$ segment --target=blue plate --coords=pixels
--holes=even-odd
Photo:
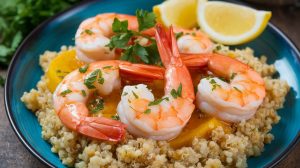
[[[35,87],[43,73],[39,64],[39,55],[46,50],[50,50],[59,51],[61,45],[74,45],[73,37],[78,26],[82,20],[100,13],[111,12],[134,14],[137,9],[145,9],[150,11],[153,5],[163,2],[160,0],[149,0],[145,1],[137,0],[105,0],[97,1],[85,1],[69,10],[59,14],[53,18],[45,22],[34,30],[24,41],[16,53],[10,65],[5,88],[5,104],[8,117],[15,132],[21,141],[30,152],[44,163],[52,167],[64,167],[56,154],[52,153],[50,144],[43,140],[41,136],[41,128],[34,114],[28,110],[20,100],[23,93]],[[300,86],[300,55],[298,50],[284,34],[270,23],[266,29],[260,37],[244,46],[248,46],[254,49],[257,56],[263,54],[268,56],[268,63],[275,63],[277,69],[281,78],[287,80],[292,89],[287,96],[284,108],[278,111],[281,118],[280,122],[272,128],[272,132],[275,136],[275,140],[269,145],[265,145],[265,150],[260,157],[250,158],[248,161],[249,167],[271,167],[277,164],[297,142],[299,138],[300,104],[299,94]]]

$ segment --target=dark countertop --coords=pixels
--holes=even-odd
[[[3,88],[0,88],[0,150],[0,167],[14,167],[35,168],[46,167],[38,160],[32,155],[28,152],[18,139],[11,127],[6,116],[4,106],[4,99],[3,97],[4,93]],[[300,8],[288,7],[271,7],[269,8],[263,8],[266,10],[272,10],[273,14],[271,22],[277,26],[295,43],[298,48],[300,48],[300,23],[299,19],[300,17]],[[275,168],[286,168],[284,167],[293,168],[300,167],[300,143],[294,147],[287,157],[282,160]],[[6,70],[0,69],[0,74],[4,74]]]

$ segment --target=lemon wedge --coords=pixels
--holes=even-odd
[[[165,1],[162,3],[153,7],[153,12],[156,14],[158,22],[161,22],[164,26],[168,26],[173,25],[184,28],[191,28],[197,25],[197,17],[196,12],[197,4],[197,0],[167,0],[169,1]]]
[[[230,3],[227,2],[215,1],[208,2],[204,0],[199,0],[197,7],[197,19],[198,23],[203,31],[211,37],[214,41],[227,45],[235,45],[244,43],[249,41],[255,38],[261,34],[266,27],[268,22],[271,17],[271,12],[267,11],[259,11],[248,7]]]

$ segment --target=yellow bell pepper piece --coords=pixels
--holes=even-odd
[[[85,64],[76,58],[76,53],[75,49],[69,49],[71,50],[62,51],[52,60],[46,72],[47,84],[47,86],[52,93],[54,92],[57,86],[62,80],[65,76],[74,70]]]
[[[206,116],[204,117],[199,117],[199,113],[198,112],[194,112],[189,122],[180,134],[174,139],[169,142],[171,146],[172,147],[176,149],[185,146],[191,146],[192,142],[195,137],[203,138],[207,138],[211,134],[212,130],[219,126],[223,127],[226,133],[231,131],[230,125],[213,117]]]

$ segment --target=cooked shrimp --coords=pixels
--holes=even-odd
[[[127,125],[127,130],[133,135],[160,140],[168,140],[177,136],[189,120],[193,111],[194,111],[195,106],[193,102],[195,98],[192,81],[191,77],[185,65],[181,60],[172,28],[172,26],[168,35],[163,31],[161,26],[157,24],[156,33],[156,38],[160,55],[163,63],[166,69],[165,72],[165,95],[160,99],[155,100],[151,90],[148,89],[147,86],[142,84],[134,86],[125,86],[122,94],[120,103],[118,104],[117,111],[121,121]]]
[[[80,25],[76,33],[75,38],[76,51],[78,59],[82,61],[90,63],[99,60],[112,60],[116,58],[115,50],[111,50],[106,46],[110,41],[110,39],[113,35],[112,24],[115,18],[117,18],[122,21],[124,20],[128,20],[128,29],[133,30],[138,30],[138,25],[137,18],[134,16],[122,14],[110,13],[103,13],[105,14],[100,14],[94,17],[84,20]]]
[[[95,117],[89,116],[89,110],[86,104],[89,98],[96,93],[101,96],[108,95],[114,90],[120,88],[120,74],[124,74],[136,80],[164,79],[164,69],[157,67],[148,65],[134,64],[129,63],[129,62],[113,60],[114,61],[101,61],[93,63],[78,70],[76,70],[67,75],[59,85],[53,95],[54,108],[63,124],[70,129],[87,136],[101,140],[118,141],[122,140],[125,134],[125,129],[126,125],[118,121],[102,117]]]
[[[191,55],[182,57],[187,66],[191,67],[202,66],[206,65],[209,71],[218,77],[210,77],[202,79],[198,85],[198,89],[196,97],[197,104],[199,109],[204,112],[219,118],[225,121],[236,122],[249,119],[253,116],[263,101],[266,93],[264,83],[264,81],[261,76],[247,65],[235,59],[225,56],[217,54],[206,54],[202,55]],[[229,82],[224,81],[225,78]]]
[[[178,33],[182,33],[182,35],[178,38],[177,42],[180,54],[181,53],[197,54],[204,53],[211,53],[213,49],[214,46],[212,41],[210,40],[208,36],[199,30],[190,30],[179,28],[175,28],[175,32]]]

